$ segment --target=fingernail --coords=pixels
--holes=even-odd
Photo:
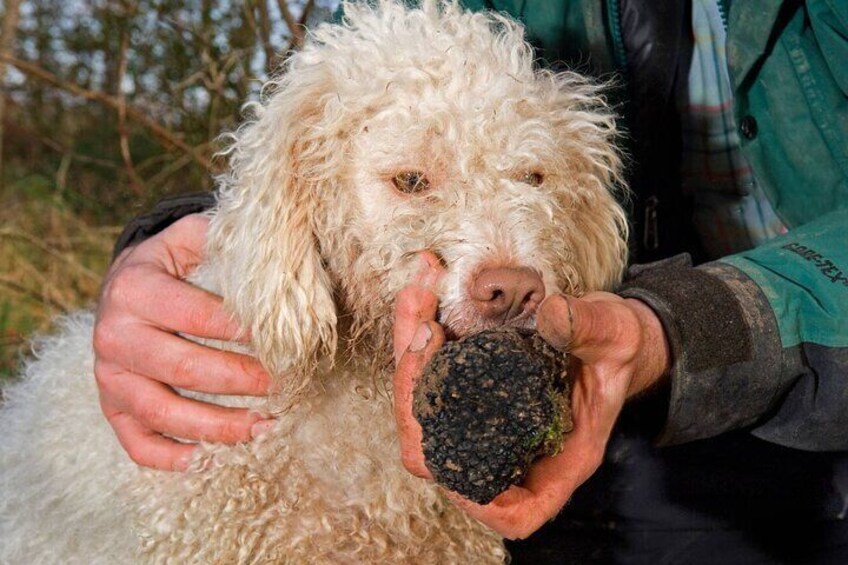
[[[424,274],[422,278],[421,285],[429,289],[434,289],[438,281],[439,276],[439,272],[433,268],[429,268]]]
[[[276,424],[276,420],[271,419],[267,419],[258,421],[252,425],[251,430],[251,435],[253,439],[255,439],[260,436],[266,433]]]
[[[185,454],[181,456],[174,462],[173,467],[173,471],[184,471],[188,469],[192,462],[194,457],[194,450],[191,452]]]
[[[570,299],[565,295],[559,294],[548,297],[542,304],[537,312],[536,327],[542,337],[558,351],[567,351],[571,344],[573,333],[573,316]]]
[[[422,255],[420,257],[419,255],[420,265],[419,269],[414,278],[414,282],[427,288],[433,288],[437,283],[440,273],[436,267]]]
[[[422,269],[416,272],[412,279],[412,283],[426,288],[432,287],[434,278],[431,273],[431,270],[426,270],[422,268]]]
[[[425,349],[432,337],[432,332],[428,324],[425,322],[420,325],[415,334],[409,346],[409,351],[416,353]]]

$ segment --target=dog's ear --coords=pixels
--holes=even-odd
[[[608,85],[595,83],[573,72],[565,72],[554,75],[541,71],[554,81],[558,92],[555,108],[550,120],[560,134],[559,142],[562,170],[567,171],[567,181],[563,186],[563,194],[567,195],[565,209],[570,210],[574,241],[570,248],[569,260],[572,270],[569,280],[580,281],[579,285],[584,290],[611,290],[619,284],[627,264],[629,227],[627,216],[622,204],[629,198],[623,175],[623,159],[617,148],[618,133],[614,111],[605,100],[604,93]]]
[[[335,97],[326,72],[318,66],[290,70],[265,88],[263,102],[252,105],[254,117],[231,136],[232,143],[226,153],[230,160],[230,172],[219,180],[219,206],[210,228],[209,256],[220,276],[220,289],[226,304],[250,330],[252,344],[260,360],[275,377],[278,390],[285,395],[293,395],[307,384],[318,362],[335,354],[337,340],[337,317],[330,278],[324,268],[315,229],[319,189],[331,182],[341,158],[330,127],[325,127],[328,97]]]

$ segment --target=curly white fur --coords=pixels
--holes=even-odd
[[[203,445],[189,473],[169,474],[137,469],[125,456],[99,412],[92,372],[90,313],[67,318],[58,336],[44,343],[20,383],[9,388],[1,415],[0,563],[57,562],[257,563],[262,562],[500,562],[506,557],[500,538],[446,502],[437,487],[409,475],[400,467],[387,378],[393,297],[417,269],[416,251],[433,250],[448,270],[440,288],[441,321],[458,336],[490,325],[471,308],[466,288],[476,273],[491,266],[528,267],[540,273],[547,292],[579,293],[611,286],[619,279],[626,259],[626,221],[612,193],[619,184],[620,161],[612,145],[615,123],[596,86],[572,73],[556,74],[536,69],[521,26],[498,15],[466,13],[450,2],[424,1],[420,9],[407,9],[394,0],[383,0],[373,5],[347,5],[344,25],[321,25],[252,108],[253,118],[232,135],[230,173],[221,179],[208,242],[208,261],[192,280],[222,294],[228,307],[251,328],[255,352],[276,377],[277,390],[266,403],[240,398],[215,398],[217,402],[279,411],[277,426],[256,442],[234,446]],[[402,195],[391,180],[404,171],[418,171],[430,181],[429,191]],[[544,175],[539,187],[525,182],[527,172]]]

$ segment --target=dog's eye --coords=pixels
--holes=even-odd
[[[396,175],[392,180],[393,184],[400,192],[408,194],[414,194],[429,190],[430,183],[426,176],[421,171],[405,171]]]
[[[520,180],[524,183],[534,187],[537,187],[542,185],[544,181],[544,175],[537,171],[531,171],[526,173],[522,176]]]

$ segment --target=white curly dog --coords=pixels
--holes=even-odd
[[[448,272],[439,284],[440,321],[455,336],[503,323],[533,325],[533,307],[545,293],[582,293],[615,285],[626,262],[626,219],[615,199],[621,163],[612,145],[615,123],[597,88],[576,74],[538,70],[520,25],[495,14],[466,13],[454,3],[425,0],[417,10],[386,0],[373,5],[348,4],[343,25],[322,25],[265,90],[250,119],[232,135],[230,172],[219,181],[218,205],[211,214],[206,263],[191,280],[224,296],[226,305],[252,330],[252,350],[278,379],[277,393],[264,400],[216,397],[217,402],[279,412],[277,426],[256,441],[235,446],[203,445],[186,474],[141,470],[127,458],[100,412],[92,367],[92,313],[65,318],[58,335],[42,341],[20,382],[7,388],[0,416],[0,563],[167,563],[364,562],[467,563],[501,562],[507,557],[501,538],[449,503],[437,486],[408,474],[401,465],[391,402],[391,334],[394,297],[418,269],[421,250],[435,253]]]

